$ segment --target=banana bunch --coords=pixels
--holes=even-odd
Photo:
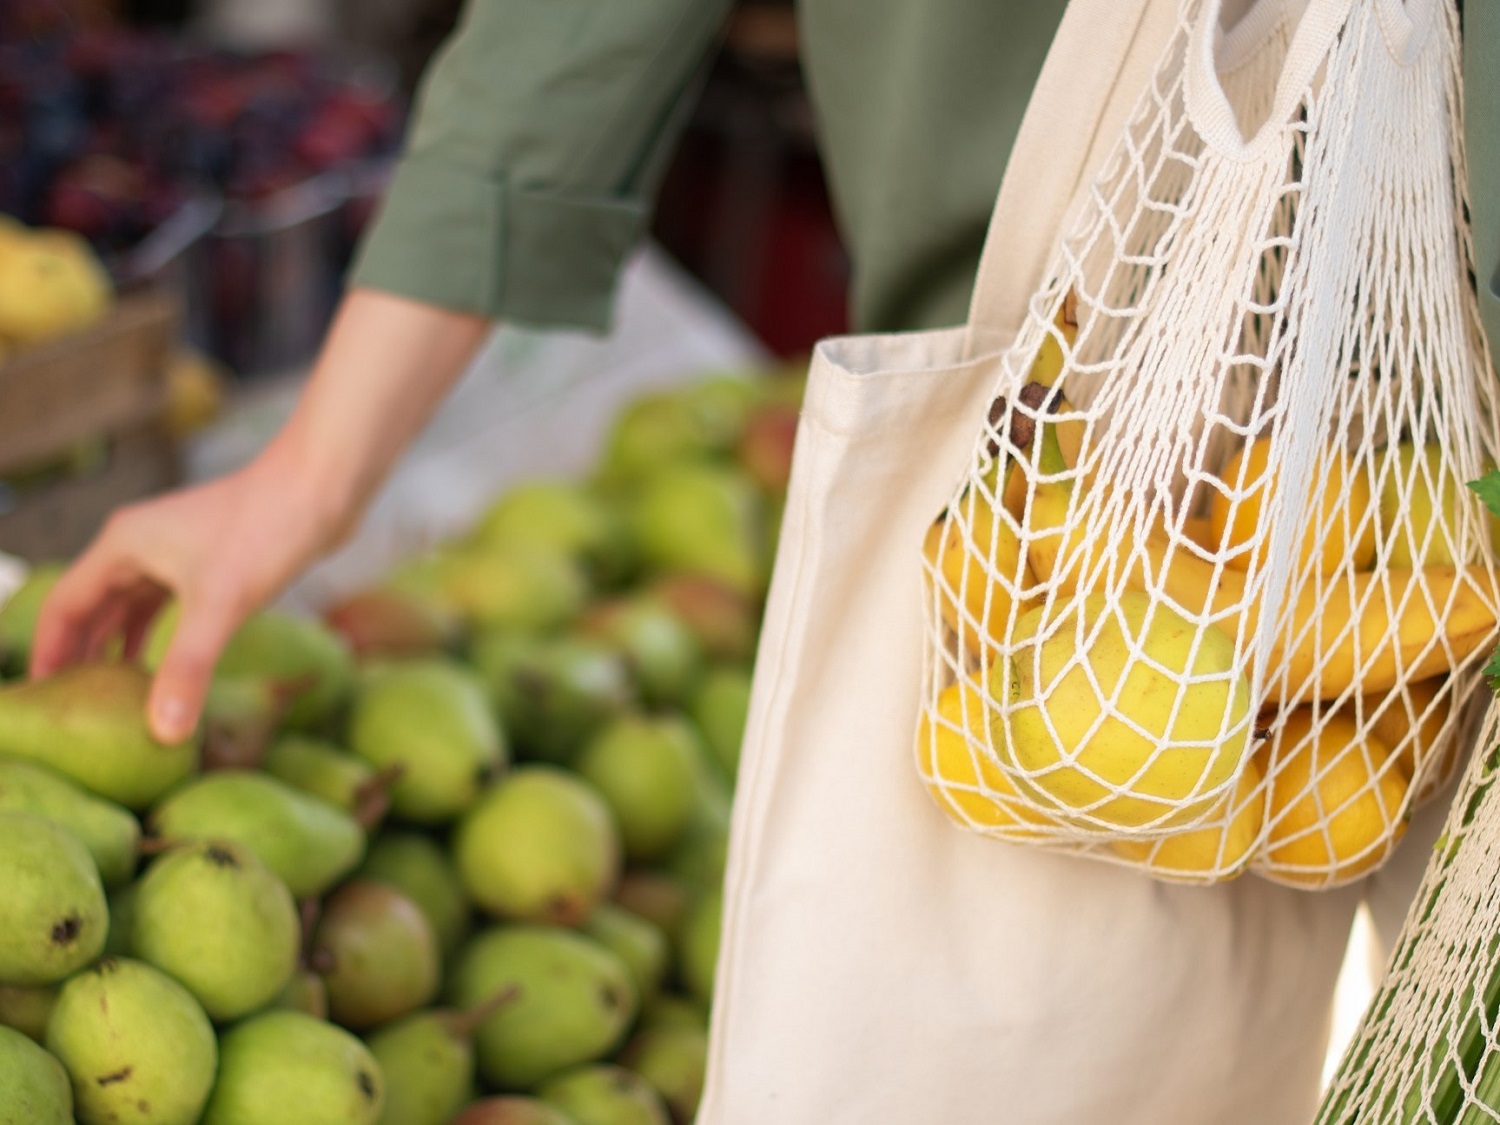
[[[1500,592],[1492,565],[1453,543],[1458,489],[1439,474],[1436,451],[1393,446],[1378,491],[1346,456],[1330,450],[1307,504],[1290,580],[1272,594],[1266,513],[1277,485],[1267,438],[1249,442],[1225,465],[1205,518],[1193,519],[1078,472],[1088,421],[1054,389],[1077,326],[1065,303],[1013,408],[997,400],[990,420],[1008,423],[1007,442],[991,442],[992,464],[928,530],[924,546],[932,603],[967,662],[924,719],[918,734],[919,767],[935,799],[958,822],[991,835],[1102,846],[1166,879],[1217,882],[1247,869],[1299,886],[1332,886],[1372,870],[1400,840],[1411,807],[1441,785],[1457,763],[1451,672],[1495,639]],[[1256,652],[1261,687],[1251,712],[1248,683],[1235,681],[1245,652]],[[1030,458],[1005,458],[1002,446],[1026,451]],[[1131,529],[1111,543],[1101,528]]]

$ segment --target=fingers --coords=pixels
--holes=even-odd
[[[94,639],[97,626],[113,615],[116,601],[137,583],[151,581],[130,560],[117,545],[115,536],[107,529],[63,575],[43,603],[34,635],[30,671],[33,678],[43,678],[83,658]]]
[[[154,737],[163,742],[178,742],[190,736],[197,726],[219,656],[245,614],[226,599],[193,599],[184,601],[175,632],[155,676],[148,705],[148,720]]]

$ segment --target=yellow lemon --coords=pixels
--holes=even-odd
[[[1277,881],[1313,888],[1350,880],[1380,864],[1405,832],[1407,819],[1402,809],[1408,787],[1406,777],[1384,742],[1372,734],[1362,739],[1354,718],[1342,712],[1327,716],[1315,735],[1313,709],[1301,706],[1284,718],[1277,747],[1278,762],[1267,770],[1270,777],[1269,828],[1264,854],[1267,875]]]
[[[1244,759],[1251,733],[1249,683],[1236,665],[1234,641],[1212,626],[1201,626],[1135,590],[1113,594],[1094,592],[1050,612],[1044,605],[1028,612],[1016,623],[1014,655],[992,668],[990,692],[1010,704],[1008,741],[998,712],[993,719],[995,746],[1068,813],[1081,812],[1101,823],[1121,826],[1170,825],[1190,823],[1219,801]]]
[[[922,713],[917,739],[918,768],[933,799],[954,821],[967,827],[1020,828],[1051,825],[1055,822],[1032,808],[1021,798],[1003,771],[968,743],[965,732],[982,743],[987,718],[982,689],[961,681],[941,691],[936,709],[940,721],[934,722],[929,712]]]
[[[1117,840],[1110,845],[1117,854],[1142,864],[1158,877],[1171,881],[1198,883],[1228,881],[1242,873],[1250,859],[1259,837],[1263,822],[1264,795],[1260,790],[1262,775],[1253,760],[1247,762],[1234,792],[1209,815],[1209,824],[1154,840]]]
[[[1301,573],[1314,553],[1321,550],[1319,574],[1334,574],[1348,559],[1356,570],[1366,570],[1373,564],[1376,548],[1376,526],[1371,514],[1373,499],[1369,482],[1364,473],[1352,472],[1349,454],[1334,449],[1328,459],[1329,469],[1320,494],[1312,497],[1303,514],[1297,573]],[[1277,474],[1270,470],[1271,440],[1263,437],[1244,446],[1231,457],[1220,474],[1221,480],[1239,495],[1235,500],[1214,488],[1210,504],[1210,543],[1232,552],[1225,564],[1247,572],[1264,552],[1264,543],[1254,550],[1249,547],[1265,517],[1266,502],[1277,486]]]
[[[1374,717],[1369,720],[1370,730],[1398,757],[1398,761],[1409,780],[1418,766],[1426,763],[1438,743],[1451,711],[1452,697],[1450,692],[1438,698],[1447,676],[1437,676],[1406,686],[1403,692],[1399,686],[1384,697],[1365,696],[1364,715]]]

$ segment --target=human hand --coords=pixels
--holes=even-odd
[[[163,743],[188,738],[197,724],[217,660],[232,634],[251,613],[282,590],[303,567],[333,543],[340,523],[332,506],[318,502],[286,459],[273,452],[244,470],[221,479],[119,509],[58,582],[42,607],[33,648],[31,674],[39,679],[76,662],[101,658],[111,641],[122,636],[127,657],[137,656],[155,615],[174,597],[181,607],[174,635],[157,671],[147,709],[151,731]]]
[[[491,327],[487,320],[358,287],[345,296],[293,416],[253,464],[227,478],[120,509],[58,583],[43,606],[33,647],[31,674],[41,678],[72,663],[101,656],[113,637],[124,636],[127,655],[135,656],[156,613],[173,596],[181,605],[175,634],[157,673],[148,705],[151,730],[163,742],[187,737],[197,723],[218,657],[239,623],[285,587],[304,566],[348,535],[386,474],[461,373]]]

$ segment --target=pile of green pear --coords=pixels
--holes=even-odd
[[[0,609],[0,1037],[0,1125],[684,1125],[694,1118],[704,1079],[729,817],[763,601],[790,467],[801,385],[793,376],[709,377],[633,401],[614,422],[592,474],[527,482],[496,499],[473,526],[316,617],[267,608],[242,625],[219,662],[200,730],[178,746],[155,742],[144,721],[151,674],[176,625],[169,607],[137,654],[77,666],[41,682],[24,678],[37,612],[61,567],[43,564]]]

